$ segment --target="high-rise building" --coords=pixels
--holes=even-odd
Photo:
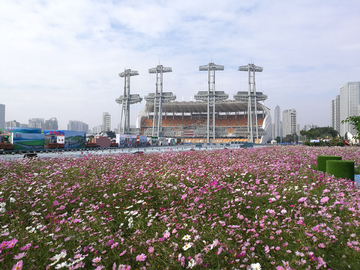
[[[337,95],[335,99],[331,101],[331,127],[333,127],[333,129],[339,132],[340,132],[340,95]]]
[[[311,129],[319,127],[317,126],[319,125],[315,125],[311,123],[304,125],[303,130],[305,131],[309,131]]]
[[[340,121],[344,120],[350,116],[356,116],[360,115],[359,110],[360,100],[360,82],[348,82],[340,87]],[[346,132],[350,132],[352,134],[356,136],[357,132],[350,123],[340,124],[340,135],[345,137]]]
[[[281,134],[285,137],[287,135],[291,135],[295,133],[297,133],[297,127],[296,114],[296,110],[294,109],[290,109],[288,110],[284,110],[283,113],[283,119],[282,123],[283,129],[283,134]]]
[[[20,127],[20,123],[15,120],[11,120],[13,121],[9,121],[5,122],[5,126],[6,128],[9,127],[9,128],[12,127]]]
[[[100,125],[93,128],[93,134],[97,134],[101,133],[102,129],[102,125]]]
[[[4,129],[5,127],[5,106],[4,104],[0,104],[0,129]]]
[[[28,120],[29,128],[39,128],[43,130],[44,130],[44,118],[32,118]]]
[[[56,117],[54,117],[50,119],[45,121],[44,128],[46,130],[58,130],[58,122]]]
[[[281,119],[281,113],[279,105],[278,107],[277,105],[274,111],[274,138],[280,137],[282,136]]]
[[[81,131],[88,132],[88,124],[86,124],[81,121],[73,120],[69,120],[69,124],[67,125],[67,129],[70,130],[77,131]]]
[[[102,129],[104,130],[101,130],[106,132],[111,130],[111,116],[108,112],[104,112],[103,114],[102,121]]]

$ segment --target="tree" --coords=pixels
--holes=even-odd
[[[360,133],[360,116],[350,116],[344,120],[341,121],[342,124],[346,123],[350,123],[355,128],[357,132],[357,136],[359,139]]]
[[[331,127],[315,127],[317,128],[313,128],[307,131],[302,130],[300,133],[301,135],[306,137],[306,140],[309,140],[319,138],[333,137],[333,138],[337,137],[338,133],[338,132]]]
[[[107,131],[106,134],[107,134],[109,138],[114,139],[112,138],[116,138],[116,134],[112,131]]]

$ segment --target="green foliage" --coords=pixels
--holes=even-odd
[[[338,133],[338,132],[331,127],[315,127],[317,128],[313,128],[308,131],[307,131],[304,130],[300,131],[301,136],[304,136],[306,140],[308,140],[318,138],[333,138],[337,137]]]
[[[306,141],[302,144],[309,146],[345,146],[345,143],[343,141],[337,140],[332,140],[328,141],[326,141],[314,142]]]
[[[116,138],[116,136],[115,132],[111,131],[107,131],[106,134],[107,134],[109,138],[114,139],[112,138]]]
[[[287,137],[283,138],[282,142],[287,143],[297,143],[299,139],[297,134],[296,133],[290,134],[289,134],[285,136]]]
[[[341,121],[342,124],[347,123],[348,123],[352,124],[355,129],[356,129],[357,133],[357,137],[359,137],[360,135],[360,116],[351,116],[347,118],[346,119]]]

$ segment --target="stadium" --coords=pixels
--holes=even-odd
[[[207,143],[207,101],[199,101],[171,101],[162,103],[162,136],[180,138],[183,143]],[[214,143],[222,143],[245,142],[249,141],[248,120],[248,102],[246,102],[247,92],[238,92],[235,96],[235,100],[223,100],[215,103],[215,141],[210,141]],[[264,105],[257,101],[257,116],[258,138],[254,138],[254,143],[265,143],[271,139],[271,121],[270,110]],[[158,127],[154,118],[154,102],[148,101],[143,109],[139,112],[137,120],[137,128],[141,130],[141,135],[150,136],[154,136]],[[261,92],[256,92],[258,99],[265,100],[267,97]],[[210,119],[210,126],[213,126],[213,119]],[[163,93],[166,94],[170,96],[170,93]]]
[[[257,92],[255,84],[255,72],[262,72],[262,67],[258,67],[253,64],[239,67],[239,71],[248,71],[248,91],[239,91],[233,95],[233,99],[229,99],[229,95],[222,91],[215,91],[215,71],[224,69],[224,67],[210,62],[207,66],[200,66],[199,71],[208,71],[208,91],[199,91],[194,97],[196,101],[176,101],[176,96],[171,92],[163,92],[163,73],[172,72],[171,68],[159,65],[148,72],[156,74],[156,91],[144,97],[146,101],[145,107],[137,114],[136,129],[129,129],[129,105],[142,101],[139,95],[130,95],[130,76],[138,75],[137,71],[126,70],[118,75],[124,78],[124,94],[115,101],[122,105],[124,118],[123,134],[135,132],[139,135],[150,137],[180,138],[182,143],[235,143],[248,142],[262,144],[271,141],[271,133],[272,123],[269,109],[263,104],[267,97],[263,92]]]

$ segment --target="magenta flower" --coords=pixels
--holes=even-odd
[[[23,261],[21,260],[19,261],[13,266],[11,270],[21,270],[23,266]]]
[[[147,256],[146,255],[142,253],[142,254],[136,256],[136,261],[145,261]]]
[[[321,203],[325,203],[328,202],[329,198],[329,197],[326,196],[324,197],[320,200]]]

